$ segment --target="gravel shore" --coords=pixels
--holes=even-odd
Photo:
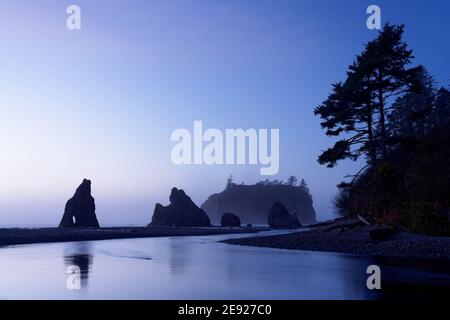
[[[0,246],[40,243],[61,242],[79,241],[102,240],[133,238],[160,237],[173,236],[200,236],[226,234],[256,233],[265,229],[263,228],[238,228],[240,229],[214,227],[204,228],[157,228],[135,227],[116,227],[112,228],[91,229],[87,228],[53,228],[31,229],[0,229]]]
[[[399,232],[383,241],[375,241],[371,239],[369,235],[370,227],[361,227],[355,229],[342,231],[338,230],[326,232],[322,230],[314,230],[280,235],[255,237],[225,240],[225,243],[238,245],[275,248],[293,250],[319,251],[368,255],[384,257],[420,259],[444,261],[450,263],[450,237],[433,237],[403,232]]]

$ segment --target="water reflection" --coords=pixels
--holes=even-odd
[[[188,244],[189,240],[190,239],[186,238],[186,242],[180,241],[180,239],[174,237],[168,239],[168,252],[170,268],[171,274],[175,276],[180,275],[181,276],[187,272],[190,265],[190,259],[195,258],[196,253],[195,250],[196,248]]]
[[[380,257],[371,257],[371,263],[382,267],[382,290],[377,291],[377,299],[387,300],[410,299],[443,299],[447,300],[450,295],[450,266],[449,262],[442,262],[426,260],[408,259]]]
[[[206,299],[370,299],[435,298],[449,297],[450,283],[450,270],[443,264],[420,266],[404,260],[398,262],[364,256],[245,247],[223,244],[216,241],[243,235],[225,235],[220,236],[132,239],[69,243],[42,244],[0,248],[0,269],[1,297],[9,299]],[[378,292],[368,290],[366,286],[367,275],[366,270],[368,265],[380,265],[381,271],[382,290]],[[69,266],[78,266],[80,273],[81,290],[68,290],[67,283],[70,274],[66,273]]]
[[[65,271],[69,273],[69,274],[73,272],[73,268],[74,266],[79,270],[80,274],[81,289],[83,290],[87,289],[88,285],[88,279],[91,267],[93,260],[92,247],[90,242],[79,242],[75,243],[69,243],[67,247],[64,252],[64,257]]]

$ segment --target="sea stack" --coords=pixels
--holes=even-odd
[[[297,218],[291,215],[283,204],[277,201],[272,207],[269,214],[268,219],[268,224],[273,228],[296,228],[301,226]]]
[[[267,224],[267,215],[274,203],[279,202],[283,203],[290,213],[297,212],[297,218],[301,224],[307,225],[316,223],[316,215],[313,206],[313,199],[308,189],[300,186],[289,185],[271,182],[260,182],[254,185],[238,185],[232,184],[223,191],[212,195],[202,204],[201,208],[207,212],[213,224],[220,224],[223,213],[227,212],[231,212],[239,216],[243,225],[250,224]]]
[[[165,207],[158,203],[156,204],[151,223],[147,226],[152,227],[205,227],[211,225],[210,220],[205,211],[199,208],[183,190],[175,188],[172,188],[170,196],[170,204]]]
[[[95,201],[91,194],[91,180],[84,179],[80,186],[77,188],[75,193],[73,197],[67,201],[65,208],[64,214],[61,221],[59,226],[60,228],[81,227],[99,228],[99,224],[95,212]]]
[[[221,226],[226,227],[239,227],[241,226],[241,222],[240,217],[232,213],[224,213],[221,219]]]

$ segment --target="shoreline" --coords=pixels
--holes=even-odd
[[[434,237],[423,235],[410,233],[405,231],[399,231],[383,240],[373,240],[370,236],[370,232],[374,228],[369,226],[357,227],[359,228],[341,230],[325,231],[324,228],[314,228],[308,231],[290,233],[281,235],[265,236],[259,236],[244,238],[231,239],[220,241],[224,243],[243,246],[260,247],[289,250],[325,252],[362,255],[371,256],[375,258],[379,258],[398,261],[405,260],[413,260],[419,262],[436,262],[443,263],[450,266],[450,237]]]
[[[401,260],[415,260],[419,262],[442,262],[450,265],[450,237],[435,237],[399,231],[383,240],[372,240],[369,234],[373,227],[366,226],[343,230],[335,229],[329,231],[319,224],[309,231],[294,231],[289,233],[276,235],[256,235],[260,232],[274,229],[260,227],[242,228],[208,227],[201,228],[187,227],[176,228],[148,227],[115,227],[95,229],[89,228],[0,228],[0,247],[31,244],[38,244],[64,242],[92,241],[143,238],[183,236],[202,236],[234,234],[255,234],[255,236],[223,240],[219,242],[234,245],[280,249],[296,251],[311,251],[363,255],[379,258]]]
[[[0,229],[0,248],[8,246],[45,243],[66,242],[91,241],[123,239],[160,237],[183,236],[206,236],[210,235],[256,233],[266,230],[268,228],[232,228],[216,227],[197,228],[190,227],[176,228],[133,227],[116,227],[95,229],[87,228],[8,228]]]

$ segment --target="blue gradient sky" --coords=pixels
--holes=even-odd
[[[343,176],[354,172],[360,165],[353,163],[341,163],[337,169],[327,169],[316,164],[317,155],[332,143],[323,133],[312,109],[328,96],[332,83],[344,78],[347,67],[366,42],[377,35],[365,27],[367,5],[376,3],[382,7],[383,22],[406,23],[406,40],[415,51],[416,63],[424,64],[441,85],[448,85],[450,78],[449,56],[450,2],[438,0],[418,1],[315,1],[215,0],[125,1],[87,0],[71,1],[30,0],[26,1],[1,1],[0,9],[0,225],[45,225],[58,223],[66,201],[84,177],[92,179],[100,222],[105,225],[126,224],[144,224],[150,221],[155,202],[167,203],[170,187],[183,187],[199,205],[211,194],[222,190],[227,176],[232,173],[238,182],[252,183],[266,178],[259,175],[259,166],[177,167],[170,162],[170,133],[177,128],[192,128],[193,120],[203,120],[205,128],[280,128],[281,144],[280,173],[272,178],[285,179],[292,174],[305,178],[310,185],[319,219],[332,216],[330,200]],[[68,31],[65,26],[67,5],[76,3],[82,8],[82,31]]]

